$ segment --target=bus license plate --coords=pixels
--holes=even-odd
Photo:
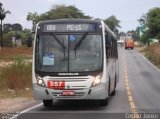
[[[62,94],[64,96],[74,96],[75,94],[75,92],[73,91],[68,90],[70,91],[63,91]]]
[[[48,88],[57,89],[65,89],[65,81],[48,81]]]

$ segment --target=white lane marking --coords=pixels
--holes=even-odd
[[[26,109],[23,111],[20,112],[23,113],[24,113],[29,111],[35,108],[39,107],[43,105],[43,103],[41,103],[39,104],[34,106],[30,108]]]
[[[160,69],[158,68],[153,64],[144,56],[140,53],[138,52],[139,55],[146,61],[153,67],[158,71],[160,72]]]
[[[17,114],[10,118],[10,119],[14,119],[20,115],[33,109],[39,107],[43,105],[43,103],[41,103],[39,104],[34,106],[24,110],[20,112],[17,113],[19,114]]]

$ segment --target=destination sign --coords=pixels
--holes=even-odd
[[[96,24],[87,23],[89,24],[85,23],[81,23],[83,24],[45,24],[43,28],[43,32],[95,32],[96,30]]]

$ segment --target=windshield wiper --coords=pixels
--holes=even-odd
[[[65,58],[65,51],[66,47],[64,45],[64,41],[63,43],[57,38],[55,34],[51,33],[53,34],[51,34],[54,39],[58,42],[63,49],[64,56]]]
[[[57,38],[55,34],[51,34],[56,41],[60,44],[63,49],[67,49],[66,48],[62,42]]]
[[[78,50],[77,49],[81,44],[88,34],[87,32],[85,33],[84,34],[75,46],[74,49],[74,50]]]

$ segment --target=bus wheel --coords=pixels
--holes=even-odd
[[[116,92],[116,90],[117,80],[115,76],[114,88],[114,89],[110,95],[111,96],[115,96]]]
[[[51,107],[53,103],[53,100],[43,100],[43,103],[44,107]]]
[[[111,94],[110,89],[110,78],[109,76],[109,80],[108,89],[108,96],[112,95]]]
[[[108,102],[108,98],[107,98],[103,100],[100,100],[100,106],[107,106]]]

